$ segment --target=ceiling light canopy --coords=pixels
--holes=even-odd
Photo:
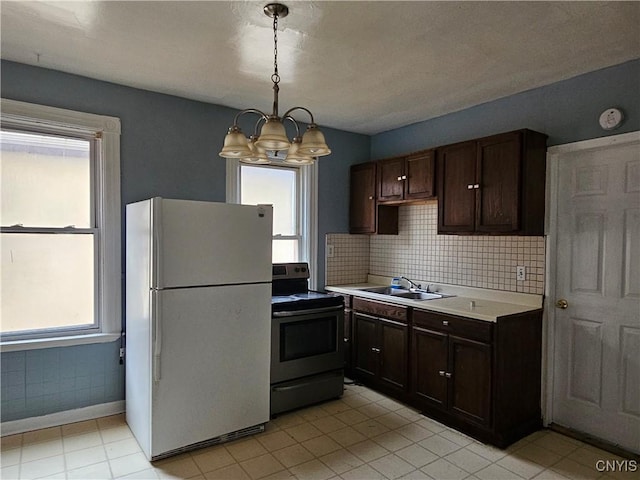
[[[289,109],[280,117],[278,113],[278,98],[280,77],[278,73],[277,56],[277,33],[278,19],[286,17],[289,12],[285,5],[277,3],[271,3],[264,6],[264,13],[273,19],[274,45],[274,72],[271,77],[274,93],[273,110],[271,114],[267,114],[257,109],[251,108],[240,111],[235,117],[233,123],[225,137],[223,147],[219,154],[221,157],[236,159],[246,163],[260,164],[269,163],[267,151],[286,151],[285,163],[296,164],[300,165],[313,163],[318,157],[329,155],[331,151],[326,142],[323,134],[314,120],[313,114],[306,108],[297,106]],[[259,116],[254,133],[249,139],[242,132],[237,122],[241,116],[248,113],[252,113]],[[305,132],[301,135],[298,123],[291,114],[297,111],[307,112],[311,120]],[[285,119],[291,121],[295,128],[295,137],[290,141],[287,136],[284,124]]]

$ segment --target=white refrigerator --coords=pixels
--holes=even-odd
[[[272,207],[164,199],[159,197],[130,204],[126,208],[126,420],[147,458],[154,460],[196,447],[231,439],[261,431],[269,418],[269,392],[272,259]]]

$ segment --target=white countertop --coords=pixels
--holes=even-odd
[[[494,290],[448,285],[438,285],[432,284],[434,289],[439,292],[456,295],[452,297],[430,300],[415,300],[363,291],[362,289],[390,285],[378,280],[383,278],[372,278],[370,275],[368,283],[349,285],[339,285],[325,286],[326,290],[339,293],[408,306],[417,309],[438,312],[487,321],[496,322],[498,317],[506,316],[542,309],[543,295],[524,294]]]

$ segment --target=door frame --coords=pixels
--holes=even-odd
[[[547,340],[542,344],[543,352],[542,407],[543,424],[545,427],[554,422],[553,402],[554,396],[554,375],[555,339],[553,334],[555,330],[555,296],[557,269],[557,227],[559,170],[561,158],[564,154],[617,145],[623,145],[627,143],[640,142],[640,131],[627,133],[559,145],[548,148],[547,152],[545,241],[546,252],[545,267],[546,277],[543,306],[544,310],[543,319],[543,337]]]

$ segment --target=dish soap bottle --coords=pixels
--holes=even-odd
[[[401,288],[401,278],[399,277],[394,277],[392,278],[391,287],[393,289],[397,289]]]

